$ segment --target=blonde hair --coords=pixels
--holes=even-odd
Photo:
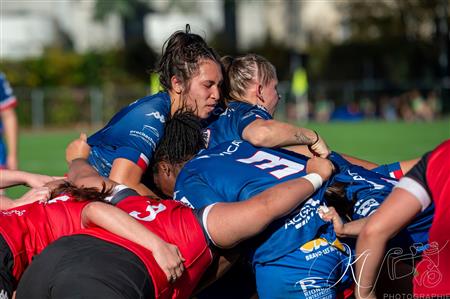
[[[235,58],[229,56],[225,56],[221,60],[225,70],[225,81],[223,93],[227,101],[234,100],[238,100],[245,96],[247,91],[251,84],[255,82],[254,80],[264,86],[268,85],[270,81],[277,78],[275,67],[266,59],[264,57],[254,54],[248,54]]]

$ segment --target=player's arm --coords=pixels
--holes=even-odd
[[[363,218],[357,220],[344,223],[342,219],[335,209],[334,207],[328,207],[324,208],[322,206],[319,211],[321,218],[326,221],[330,221],[333,223],[334,231],[338,237],[346,238],[350,237],[351,238],[355,238],[357,237],[368,220],[369,217]]]
[[[87,134],[81,133],[79,138],[71,142],[66,149],[66,159],[69,164],[69,178],[75,185],[80,186],[87,183],[91,178],[98,182],[100,181],[104,181],[90,165],[85,161],[77,162],[74,167],[71,162],[78,159],[86,160],[90,152],[90,147],[87,143]],[[153,192],[140,182],[143,173],[143,169],[133,162],[124,158],[116,158],[113,163],[109,178],[113,181],[126,186],[137,191],[140,195],[153,195]],[[140,154],[131,149],[128,152],[125,148],[123,151],[129,155],[130,154],[138,159]]]
[[[16,208],[23,205],[38,201],[46,201],[50,198],[51,190],[47,187],[41,186],[43,187],[38,187],[32,188],[22,196],[20,198],[13,200],[5,196],[0,195],[0,210],[5,210],[9,209]]]
[[[270,188],[246,201],[229,203],[217,203],[211,207],[207,216],[207,220],[206,227],[212,240],[218,247],[229,248],[245,239],[253,236],[261,232],[273,221],[287,214],[304,201],[320,187],[323,181],[328,179],[332,172],[333,166],[329,160],[315,157],[308,161],[307,170],[309,174],[303,177],[284,182]]]
[[[357,298],[375,298],[374,292],[375,284],[381,262],[384,257],[385,249],[387,242],[413,219],[421,210],[422,206],[415,196],[403,189],[395,188],[386,200],[375,213],[371,216],[359,235],[356,248],[356,255],[358,258],[356,263],[357,291]]]
[[[91,202],[82,210],[82,227],[88,227],[94,225],[101,227],[119,236],[127,239],[146,248],[152,252],[158,264],[165,273],[168,280],[173,280],[180,277],[184,270],[183,263],[184,259],[176,246],[168,243],[164,241],[141,224],[125,212],[111,205],[100,202]]]
[[[143,169],[135,163],[127,159],[123,158],[118,158],[114,160],[111,170],[109,178],[114,181],[120,184],[123,184],[137,191],[141,195],[145,195],[156,196],[151,190],[141,183],[141,179],[143,174]]]
[[[8,150],[7,157],[7,167],[10,169],[18,169],[17,149],[18,129],[18,124],[16,112],[14,107],[10,107],[0,111],[0,113],[4,128],[4,132]]]
[[[249,124],[243,129],[242,134],[243,139],[251,143],[256,146],[263,147],[281,147],[293,145],[306,145],[310,146],[312,152],[316,153],[322,157],[327,157],[330,151],[324,140],[314,131],[306,128],[297,127],[287,123],[281,122],[271,119],[268,120],[259,118]]]
[[[51,181],[56,179],[60,179],[60,177],[56,177],[38,174],[28,172],[24,171],[4,169],[2,168],[0,178],[0,188],[5,188],[18,185],[25,185],[31,187],[40,187]]]

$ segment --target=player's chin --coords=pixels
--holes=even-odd
[[[208,118],[214,109],[214,107],[212,106],[206,106],[204,107],[199,111],[198,116],[199,118],[204,119]]]

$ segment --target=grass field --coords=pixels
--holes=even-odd
[[[373,162],[382,163],[410,159],[419,156],[433,148],[445,139],[450,138],[450,118],[430,123],[395,123],[373,122],[343,123],[331,123],[323,124],[311,123],[306,126],[316,130],[327,140],[328,145],[334,150],[356,156]],[[64,156],[65,146],[80,134],[78,129],[73,130],[27,131],[21,133],[20,140],[20,167],[24,170],[53,175],[62,175],[67,171]],[[13,197],[19,196],[26,190],[22,187],[14,187],[8,194]]]

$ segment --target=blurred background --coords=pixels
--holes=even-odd
[[[201,35],[222,55],[235,55],[253,52],[267,57],[277,67],[282,97],[277,112],[277,118],[316,129],[324,136],[332,148],[381,163],[419,156],[450,136],[450,96],[449,35],[450,9],[448,0],[307,1],[293,0],[193,0],[189,1],[175,0],[0,0],[0,70],[6,74],[19,101],[17,111],[21,128],[19,164],[24,169],[54,174],[64,172],[64,146],[82,130],[91,132],[106,123],[121,107],[159,89],[151,72],[160,54],[163,43],[175,30],[182,30],[188,22],[193,32]]]

